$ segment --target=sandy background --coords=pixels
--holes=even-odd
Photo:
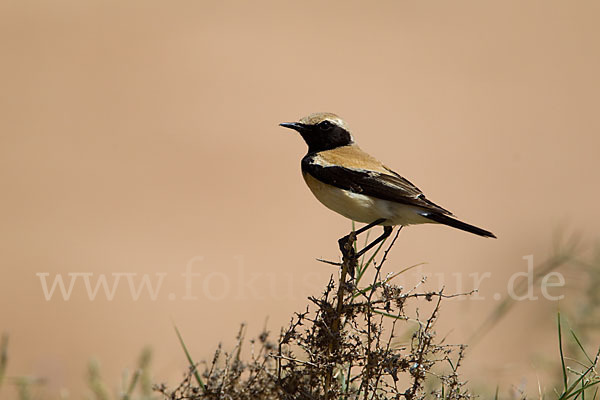
[[[421,273],[441,273],[448,290],[471,290],[471,273],[492,273],[480,286],[482,301],[448,302],[438,330],[463,343],[497,304],[493,294],[504,296],[510,275],[527,268],[522,256],[546,257],[557,228],[564,225],[581,233],[590,242],[597,239],[599,181],[600,5],[594,1],[547,1],[359,2],[53,1],[0,1],[0,330],[10,333],[10,376],[33,375],[47,378],[46,393],[55,397],[63,387],[75,395],[84,393],[85,365],[92,356],[100,360],[106,380],[116,387],[124,368],[131,368],[143,345],[153,346],[155,380],[175,382],[187,365],[170,323],[176,321],[196,359],[209,357],[219,341],[231,343],[240,322],[247,321],[251,335],[266,323],[275,333],[294,311],[303,309],[307,295],[318,294],[334,269],[315,261],[315,257],[337,258],[337,238],[349,231],[350,223],[321,206],[305,187],[298,168],[306,147],[300,138],[276,125],[315,111],[333,111],[346,118],[361,146],[413,181],[431,198],[467,221],[491,230],[500,238],[493,241],[432,225],[405,229],[387,267],[394,270],[419,262],[427,262]],[[470,380],[526,385],[536,392],[535,358],[542,353],[555,357],[555,311],[570,299],[568,289],[564,302],[524,301],[473,349],[463,371]],[[46,302],[38,273],[66,274],[77,272],[109,275],[113,273],[165,274],[156,301],[144,293],[134,302],[124,278],[111,302],[101,294],[91,302],[80,280],[67,302],[57,295]],[[189,264],[197,274],[188,293],[182,275]],[[577,287],[577,281],[567,276],[567,285]]]

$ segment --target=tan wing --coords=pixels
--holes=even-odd
[[[409,181],[384,165],[379,161],[365,152],[355,145],[350,145],[310,155],[303,160],[303,169],[321,181],[344,189],[378,198],[416,206],[434,212],[451,215],[451,212],[437,205],[426,198],[422,191]]]

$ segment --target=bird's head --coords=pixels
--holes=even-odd
[[[339,147],[349,145],[354,142],[347,125],[341,118],[334,114],[330,113],[315,113],[300,119],[298,122],[281,123],[280,126],[296,130],[308,145],[310,153],[333,149]]]

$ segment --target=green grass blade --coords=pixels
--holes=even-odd
[[[134,390],[141,375],[141,371],[140,369],[136,369],[136,370],[132,376],[132,377],[126,392],[123,394],[122,399],[125,400],[130,400]]]
[[[367,231],[365,235],[365,238],[363,246],[365,247],[368,245],[369,241],[370,231]],[[366,257],[366,253],[364,253],[361,258],[361,262],[360,264],[361,266],[365,264],[364,263]]]
[[[595,381],[584,384],[582,388],[577,389],[576,391],[572,391],[572,389],[564,394],[558,399],[560,400],[564,400],[569,399],[576,398],[587,390],[596,385],[600,383],[600,381]]]
[[[407,317],[389,313],[383,311],[377,310],[373,310],[373,313],[377,314],[394,319],[407,321],[409,320]]]
[[[367,261],[367,263],[362,265],[360,268],[356,268],[358,269],[357,274],[356,284],[358,284],[360,280],[366,271],[373,261],[374,259],[385,243],[386,240],[383,240],[376,248],[374,252],[372,254]]]
[[[573,331],[571,328],[570,331],[572,335],[579,347],[590,363],[593,363],[592,359],[589,356],[585,350],[579,339]]]
[[[558,332],[559,346],[559,347],[562,369],[563,378],[564,390],[567,391],[568,385],[568,380],[566,367],[565,363],[563,350],[562,341],[561,323],[560,312],[557,315]]]
[[[0,341],[0,388],[4,379],[5,374],[8,361],[8,334],[4,333]]]
[[[198,372],[196,365],[191,356],[189,352],[177,327],[174,324],[174,328],[176,332],[177,336],[186,356],[190,366],[192,368],[194,376],[197,382],[206,393],[206,386],[203,381]]]
[[[559,400],[569,399],[580,394],[581,391],[600,383],[600,380],[589,382],[585,385],[583,389],[579,389],[574,391],[577,387],[589,373],[593,370],[594,366],[592,365],[583,373],[579,377],[572,385],[565,389],[565,390],[561,396],[560,396]]]
[[[145,347],[142,351],[138,359],[138,368],[141,372],[139,387],[141,394],[144,398],[150,398],[153,392],[153,384],[150,369],[150,365],[152,361],[152,349],[149,347]]]
[[[102,379],[100,372],[100,366],[97,360],[93,359],[88,362],[88,387],[92,392],[96,400],[109,400],[111,396]]]
[[[356,240],[353,244],[353,246],[355,253],[358,251],[357,246],[357,242]],[[356,225],[355,221],[352,221],[352,232],[355,232],[356,231],[355,226]]]
[[[393,279],[407,271],[408,271],[414,268],[426,264],[424,263],[419,263],[408,267],[400,271],[393,274],[387,278],[383,281],[375,284],[376,288],[384,284],[389,282]],[[365,295],[373,288],[373,284],[368,286],[362,289],[356,289],[353,294],[353,299],[354,299],[361,295]]]
[[[32,399],[31,390],[31,385],[32,381],[30,378],[26,377],[19,377],[21,378],[16,378],[15,382],[15,386],[17,387],[18,396],[18,400],[30,400]]]

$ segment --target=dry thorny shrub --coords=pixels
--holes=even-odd
[[[251,340],[251,356],[247,362],[240,357],[244,327],[237,336],[237,344],[232,352],[223,352],[220,345],[211,363],[207,363],[201,378],[193,365],[178,388],[168,389],[164,384],[157,388],[166,398],[174,400],[197,399],[421,399],[429,398],[458,399],[471,398],[457,372],[464,355],[465,345],[445,345],[443,340],[437,340],[434,328],[443,298],[458,296],[435,292],[419,292],[420,283],[410,290],[392,284],[391,280],[395,275],[381,276],[380,272],[389,251],[398,236],[397,234],[379,263],[374,263],[374,278],[370,284],[361,288],[356,287],[353,280],[346,281],[347,272],[358,264],[353,248],[356,237],[352,234],[348,245],[342,247],[343,259],[339,286],[331,278],[321,297],[309,297],[311,303],[304,312],[296,313],[289,324],[274,341],[266,330],[255,340]],[[418,303],[425,301],[431,306],[426,318],[420,317]],[[398,333],[402,327],[411,334],[404,338]]]

